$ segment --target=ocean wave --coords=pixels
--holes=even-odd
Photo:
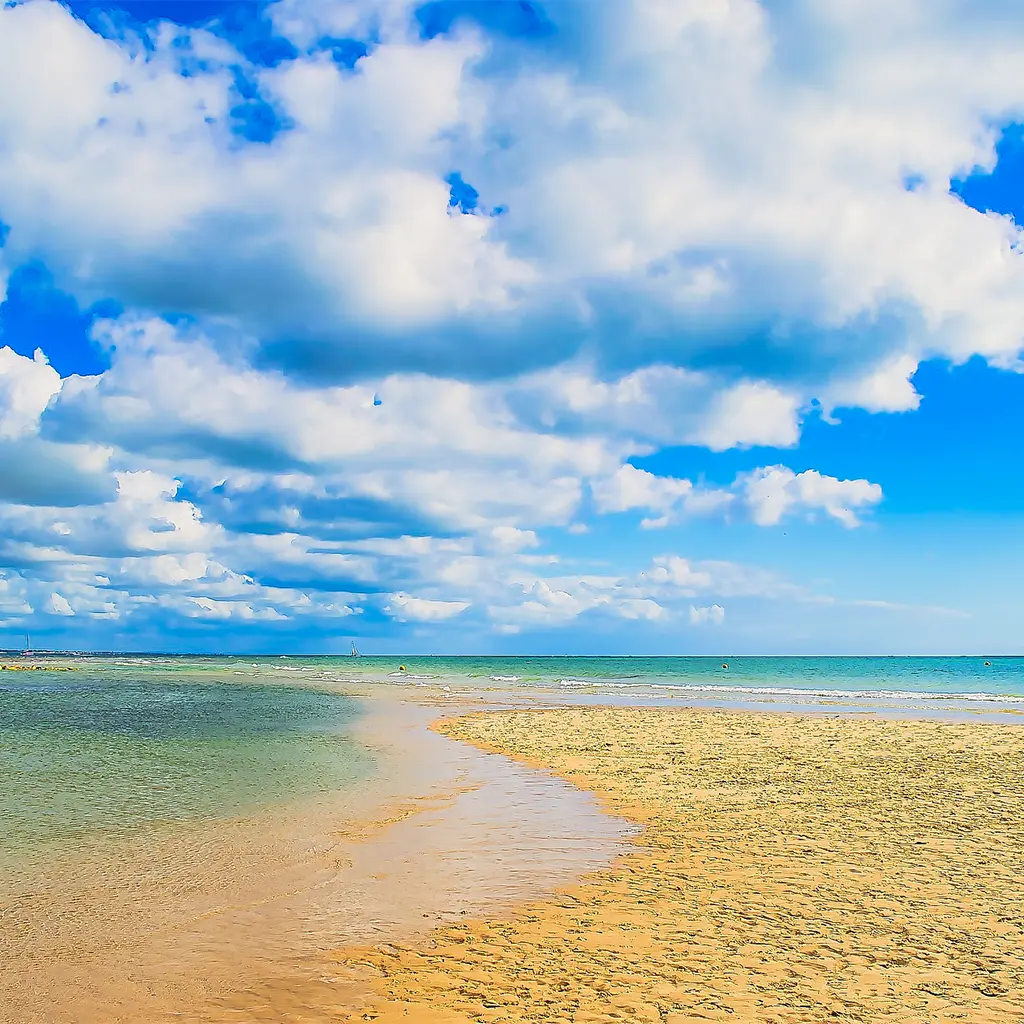
[[[707,683],[623,682],[565,678],[558,680],[557,685],[564,688],[587,687],[602,690],[651,690],[710,695],[737,694],[735,695],[816,699],[898,700],[909,701],[959,701],[985,703],[1024,704],[1024,694],[1003,694],[988,692],[949,692],[882,689],[875,690],[865,689],[850,690],[831,688],[809,688],[778,686],[750,686]]]
[[[1014,694],[997,694],[986,692],[950,692],[895,690],[871,690],[809,689],[794,687],[755,687],[691,684],[648,683],[651,688],[704,693],[715,693],[730,692],[748,695],[800,697],[813,697],[831,699],[851,698],[860,699],[933,700],[956,700],[986,702],[1024,703],[1024,695]]]
[[[492,675],[488,678],[493,681],[508,682],[514,682],[519,681],[522,677],[515,675],[508,676],[504,675]]]
[[[638,683],[616,682],[601,680],[592,680],[562,679],[558,681],[558,685],[569,688],[574,687],[594,687],[604,689],[619,689],[642,688],[653,684]]]

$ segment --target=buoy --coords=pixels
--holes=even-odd
[[[989,661],[985,661],[984,664],[986,666],[990,666],[991,664],[991,662]]]
[[[728,669],[728,665],[727,663],[723,663],[722,666],[723,669]]]
[[[404,665],[400,665],[399,667],[399,671],[401,672],[405,672],[406,670],[406,666]]]

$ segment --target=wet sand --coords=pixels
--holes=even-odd
[[[510,711],[450,719],[438,726],[446,734],[546,769],[599,796],[609,810],[644,826],[634,850],[561,895],[522,906],[512,918],[484,918],[441,927],[425,940],[338,949],[337,963],[367,970],[377,997],[345,1020],[434,1024],[477,1022],[701,1021],[814,1022],[832,1021],[941,1022],[1024,1022],[1024,731],[1015,726],[673,709],[597,708]]]
[[[566,783],[429,731],[438,709],[383,694],[373,700],[355,735],[378,753],[380,771],[361,788],[235,820],[166,826],[126,840],[93,842],[0,876],[0,1020],[7,1024],[97,1024],[101,1022],[328,1021],[351,1012],[369,993],[365,969],[332,961],[328,951],[342,944],[413,938],[446,921],[504,912],[518,901],[536,898],[612,860],[628,827],[601,812],[597,800]]]

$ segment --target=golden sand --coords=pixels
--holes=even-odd
[[[879,1021],[1024,1021],[1024,732],[1016,727],[658,709],[593,709],[488,712],[442,722],[441,732],[551,770],[602,797],[609,808],[644,825],[636,850],[559,898],[528,906],[506,920],[475,921],[439,928],[429,941],[340,951],[337,959],[375,971],[377,998],[348,1020],[437,1024],[474,1021],[516,1022]]]

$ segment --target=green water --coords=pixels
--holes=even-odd
[[[188,665],[81,664],[75,672],[0,672],[0,853],[22,852],[53,843],[72,843],[88,834],[123,835],[156,823],[230,817],[307,795],[344,789],[373,771],[370,755],[346,731],[359,714],[353,698],[266,680],[243,680],[223,666],[193,672]]]

